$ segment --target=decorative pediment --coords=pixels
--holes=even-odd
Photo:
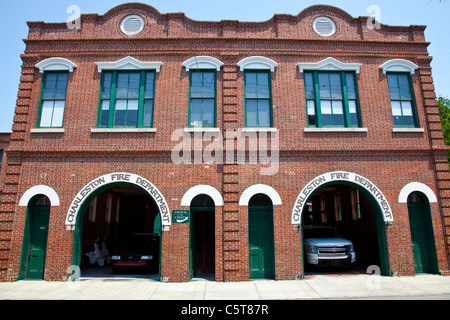
[[[198,56],[190,58],[181,64],[186,68],[186,71],[188,71],[191,69],[215,69],[219,72],[222,65],[223,67],[224,63],[223,62],[215,58],[208,56]]]
[[[273,72],[278,65],[276,62],[268,58],[264,57],[257,56],[253,56],[244,59],[237,63],[237,64],[242,72],[246,69],[269,69]]]
[[[104,70],[144,70],[153,69],[157,72],[159,72],[162,64],[161,62],[142,62],[129,56],[115,62],[95,62],[98,67],[98,71],[101,72]]]
[[[73,69],[77,67],[73,62],[67,59],[58,57],[53,57],[55,58],[49,58],[40,62],[36,64],[36,68],[39,68],[41,74],[45,71],[66,71],[73,72]]]
[[[381,68],[384,75],[388,72],[409,72],[410,74],[414,74],[415,70],[419,68],[417,65],[407,60],[401,59],[393,59],[384,63],[380,66],[380,70]]]
[[[302,74],[306,70],[314,70],[335,71],[354,71],[358,74],[360,72],[360,68],[362,64],[356,63],[345,63],[330,57],[316,63],[298,63],[299,70]]]

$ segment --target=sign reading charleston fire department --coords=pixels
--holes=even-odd
[[[370,181],[364,177],[354,173],[341,171],[337,171],[328,173],[318,176],[309,182],[303,189],[298,196],[293,209],[291,219],[291,224],[301,224],[301,215],[307,200],[315,190],[323,186],[324,184],[336,181],[346,181],[361,187],[369,193],[377,202],[383,214],[384,221],[389,222],[393,221],[392,211],[383,193]]]
[[[69,208],[66,219],[66,225],[72,228],[75,226],[80,209],[87,198],[100,188],[113,183],[127,183],[135,185],[146,191],[154,200],[158,208],[161,215],[162,225],[168,227],[171,223],[170,211],[167,203],[164,197],[158,189],[153,184],[143,177],[129,173],[110,173],[112,174],[107,174],[95,179],[83,187],[73,201]]]

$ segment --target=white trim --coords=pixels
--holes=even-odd
[[[424,193],[427,197],[430,203],[435,202],[437,202],[437,198],[435,194],[431,188],[424,184],[419,182],[412,182],[410,183],[409,183],[403,187],[399,194],[398,202],[401,203],[407,203],[407,199],[410,194],[411,193],[417,191]]]
[[[35,65],[35,67],[40,69],[40,73],[44,73],[44,71],[66,71],[73,72],[74,68],[77,68],[76,64],[69,60],[64,58],[56,57],[52,57],[54,58],[49,58],[42,61],[41,61]]]
[[[422,133],[424,132],[424,128],[401,128],[399,127],[395,128],[396,127],[392,128],[392,132],[407,132],[418,133]]]
[[[249,187],[243,192],[239,200],[239,205],[243,206],[247,206],[251,197],[257,194],[264,194],[268,196],[271,200],[273,205],[281,205],[282,203],[281,198],[277,191],[273,188],[267,185],[261,184],[257,184]]]
[[[279,66],[276,62],[268,58],[259,56],[251,56],[253,57],[244,58],[236,64],[240,67],[240,71],[244,71],[246,69],[270,69],[272,73],[273,72],[275,71],[275,67]]]
[[[368,192],[378,204],[383,216],[385,223],[394,221],[392,211],[387,200],[379,188],[368,179],[358,174],[350,172],[340,171],[336,171],[334,172],[330,172],[317,176],[310,181],[306,185],[299,194],[294,204],[291,217],[291,223],[294,225],[300,225],[302,221],[302,213],[307,201],[314,191],[331,182],[343,181],[357,185]]]
[[[205,194],[209,196],[213,199],[215,206],[223,206],[224,202],[222,197],[219,191],[213,187],[208,185],[196,185],[198,186],[191,187],[184,195],[181,201],[181,206],[190,206],[192,201],[196,196],[201,194]]]
[[[148,133],[155,132],[158,130],[155,128],[91,128],[91,133]]]
[[[223,62],[215,58],[208,56],[197,56],[189,59],[182,63],[182,64],[186,69],[186,71],[190,71],[190,69],[215,69],[219,72],[222,65],[223,67],[224,63]]]
[[[36,134],[45,133],[49,133],[49,134],[53,133],[57,134],[61,133],[65,133],[65,129],[63,128],[33,128],[29,131],[32,133]]]
[[[338,127],[322,127],[320,128],[310,127],[308,128],[303,128],[304,132],[337,132],[335,133],[344,132],[368,132],[368,129],[366,128],[358,128],[348,127],[344,128]]]
[[[336,25],[334,21],[330,18],[322,16],[317,18],[313,21],[313,28],[316,33],[321,36],[325,37],[329,37],[336,33]],[[317,29],[317,24],[320,20],[328,22],[331,24],[332,28],[331,32],[326,34],[319,32],[321,31]]]
[[[212,127],[187,127],[189,128],[184,128],[184,132],[220,132],[220,128]]]
[[[60,200],[58,196],[58,195],[54,189],[48,186],[42,185],[37,185],[27,190],[22,196],[19,202],[19,206],[28,206],[30,200],[35,196],[41,194],[47,196],[49,199],[52,207],[61,205],[60,204]]]
[[[255,127],[252,127],[248,128],[242,128],[241,131],[244,132],[278,132],[278,130],[277,128],[267,127],[268,128],[262,127],[261,128]]]
[[[123,33],[130,36],[135,35],[141,32],[143,29],[145,25],[145,23],[143,19],[138,15],[130,15],[126,17],[121,21],[120,28]],[[131,32],[126,30],[125,29],[125,24],[130,18],[135,18],[139,20],[140,24],[140,26],[139,30]]]
[[[125,172],[117,172],[113,173],[107,174],[96,178],[83,187],[77,194],[70,205],[68,210],[65,223],[68,230],[74,230],[77,219],[80,209],[85,201],[89,198],[90,195],[98,189],[107,185],[117,183],[124,183],[134,185],[147,192],[148,194],[155,202],[161,215],[161,219],[162,225],[165,231],[168,231],[168,228],[171,224],[171,216],[169,207],[163,195],[156,186],[146,179],[138,175]]]
[[[306,70],[315,70],[336,71],[355,71],[358,75],[360,72],[360,68],[362,64],[358,63],[345,63],[335,59],[331,57],[329,57],[316,63],[298,63],[297,65],[299,69],[300,73],[302,73]]]
[[[96,64],[100,73],[104,70],[147,70],[151,69],[157,71],[155,72],[160,72],[162,62],[143,62],[129,56],[128,56],[120,60],[113,62],[96,62]]]
[[[402,59],[392,59],[382,64],[379,68],[382,69],[383,74],[385,74],[388,72],[409,72],[410,74],[414,74],[415,70],[419,68],[420,67],[410,61]]]

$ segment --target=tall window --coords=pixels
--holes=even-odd
[[[244,74],[245,89],[246,127],[272,127],[272,112],[271,91],[271,87],[270,83],[271,79],[271,75],[270,70],[258,71],[248,71],[246,70]]]
[[[308,125],[314,127],[323,127],[327,126],[334,127],[359,127],[360,123],[357,88],[355,76],[354,72],[330,72],[315,71],[304,73],[305,87],[308,121]]]
[[[189,115],[189,127],[215,127],[216,123],[216,71],[198,70],[190,70],[190,92]]]
[[[100,109],[98,123],[98,127],[117,128],[123,127],[126,128],[152,127],[153,123],[154,90],[155,86],[155,71],[106,71],[102,73],[102,83],[100,101]]]
[[[69,74],[68,72],[44,72],[40,105],[40,112],[38,124],[38,127],[45,128],[61,128],[63,124],[63,120],[66,96]]]
[[[407,73],[387,73],[387,77],[393,118],[394,126],[399,127],[413,127],[418,126],[415,114],[414,97],[413,98],[412,85],[410,79],[410,75]]]

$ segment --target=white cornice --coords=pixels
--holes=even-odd
[[[300,73],[303,73],[304,70],[314,70],[335,71],[355,71],[358,75],[362,64],[358,63],[345,63],[335,59],[331,57],[329,57],[317,63],[299,63],[297,64],[299,68]]]
[[[67,59],[58,57],[52,57],[54,58],[49,58],[42,61],[41,61],[34,66],[39,69],[41,74],[45,71],[66,71],[73,72],[73,69],[77,67],[73,62]]]
[[[129,56],[115,62],[95,62],[98,67],[98,71],[102,73],[102,70],[145,70],[152,69],[156,71],[156,72],[160,72],[160,70],[162,63],[160,62],[142,62]]]
[[[215,58],[208,56],[198,56],[190,58],[181,64],[186,68],[186,71],[188,71],[191,69],[215,69],[219,72],[222,65],[223,67],[224,63],[223,62]]]

